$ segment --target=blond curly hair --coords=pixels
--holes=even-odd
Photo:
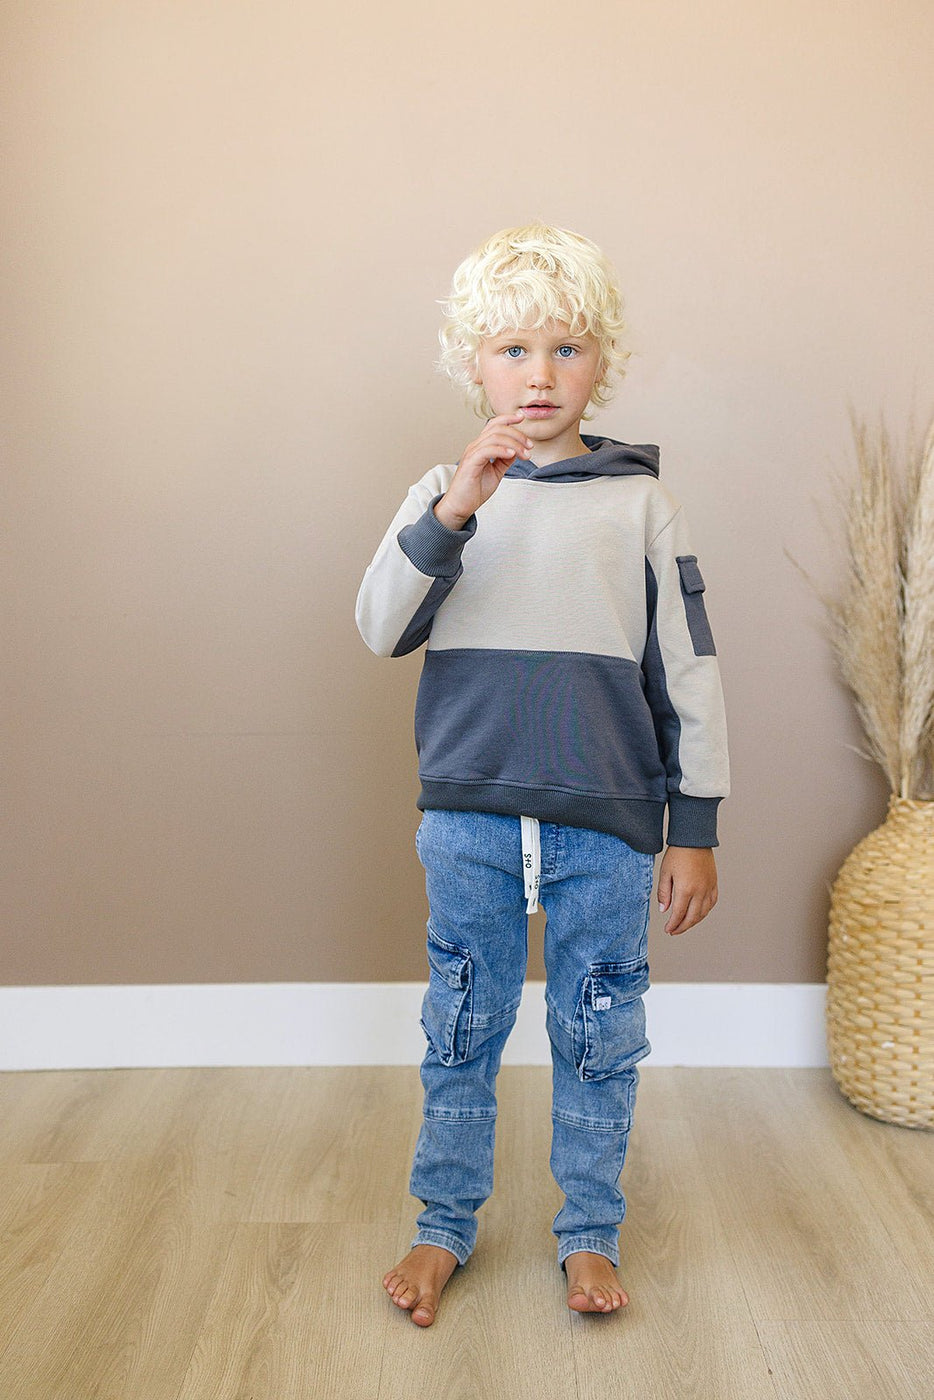
[[[491,409],[482,385],[474,383],[477,352],[482,339],[512,330],[538,328],[550,321],[567,322],[570,334],[591,333],[601,346],[601,363],[590,401],[599,408],[609,402],[615,389],[612,376],[623,377],[630,352],[620,343],[623,330],[622,299],[614,269],[594,242],[567,229],[539,222],[498,231],[467,257],[455,270],[450,296],[439,300],[445,319],[438,336],[443,350],[435,366],[464,391],[468,401],[480,417],[491,417]],[[583,418],[595,416],[588,410]]]

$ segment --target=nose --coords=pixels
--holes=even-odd
[[[550,358],[545,354],[530,356],[528,374],[528,383],[531,388],[548,388],[553,386],[554,378]]]

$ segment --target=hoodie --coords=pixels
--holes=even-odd
[[[456,471],[455,465],[436,465],[411,487],[365,573],[357,598],[356,625],[372,652],[397,657],[427,644],[414,711],[421,789],[416,806],[525,816],[617,834],[642,853],[662,850],[665,809],[669,845],[717,846],[717,804],[730,793],[726,725],[717,657],[704,599],[705,586],[682,507],[659,481],[659,448],[582,434],[588,453],[544,466],[517,458],[487,502],[456,532],[445,527],[433,513]]]

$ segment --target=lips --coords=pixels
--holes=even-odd
[[[546,403],[538,403],[524,406],[522,410],[525,416],[532,419],[549,417],[558,411],[557,406]]]

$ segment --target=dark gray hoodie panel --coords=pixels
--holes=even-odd
[[[514,478],[558,482],[571,482],[598,476],[623,476],[648,475],[659,478],[659,446],[652,444],[632,445],[608,438],[581,434],[581,439],[589,449],[589,453],[538,467],[532,459],[517,459],[505,474],[505,478]]]

